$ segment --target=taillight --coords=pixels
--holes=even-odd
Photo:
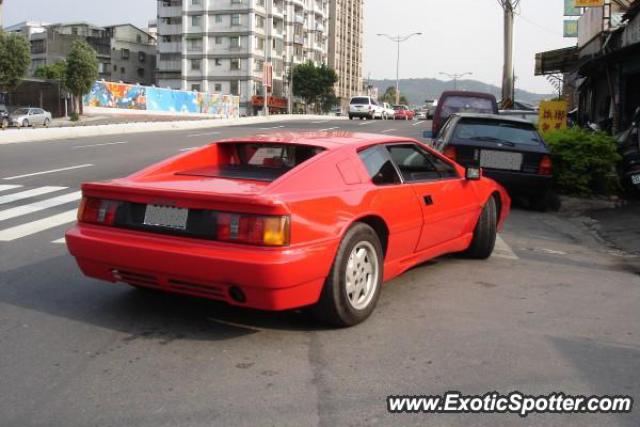
[[[285,246],[289,244],[290,234],[290,220],[288,216],[263,216],[225,213],[219,213],[217,221],[217,240],[224,241],[269,246]]]
[[[89,197],[84,197],[80,204],[78,212],[78,221],[88,223],[108,225],[112,225],[115,220],[116,212],[121,203],[117,201],[100,199]]]
[[[450,146],[446,146],[443,152],[444,156],[454,161],[456,161],[457,151],[456,153],[456,149],[454,146],[448,145]]]
[[[549,155],[544,155],[541,160],[540,162],[539,169],[539,174],[542,175],[552,175],[552,161]]]

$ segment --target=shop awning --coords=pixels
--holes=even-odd
[[[535,70],[535,76],[563,73],[575,71],[579,61],[578,52],[578,47],[572,47],[538,53],[535,56],[536,61]]]

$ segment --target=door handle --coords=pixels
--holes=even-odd
[[[423,199],[426,206],[427,205],[433,205],[433,200],[431,195],[425,195]]]

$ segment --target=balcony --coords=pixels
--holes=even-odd
[[[180,24],[168,24],[160,22],[158,25],[158,34],[161,35],[178,35],[182,34],[182,25]]]
[[[182,61],[178,60],[166,61],[162,61],[162,60],[158,62],[158,71],[163,72],[180,72],[181,74],[182,66]]]
[[[182,6],[164,6],[160,3],[158,7],[158,16],[161,20],[161,18],[174,17],[178,17],[182,16]]]
[[[305,37],[301,35],[294,35],[293,40],[294,44],[304,45]]]
[[[182,43],[178,42],[160,42],[158,46],[158,52],[161,53],[181,53],[182,51]]]
[[[305,16],[304,15],[296,14],[294,16],[294,22],[298,24],[304,24],[305,20]]]

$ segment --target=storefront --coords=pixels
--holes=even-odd
[[[283,97],[268,97],[269,113],[272,114],[286,114],[288,109],[288,99]],[[253,96],[251,99],[251,103],[253,111],[253,115],[261,115],[264,108],[264,96]]]

